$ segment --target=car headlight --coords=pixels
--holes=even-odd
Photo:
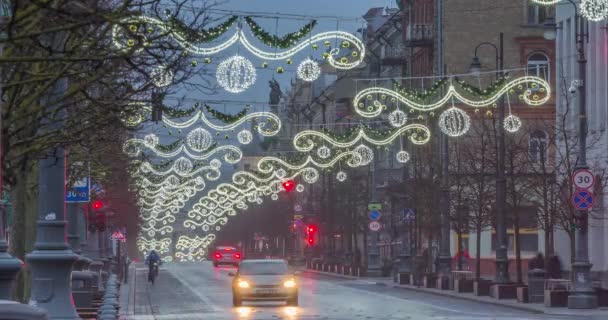
[[[239,288],[249,288],[250,286],[248,282],[244,280],[238,280],[238,283],[237,284]]]
[[[296,283],[295,280],[291,279],[284,282],[284,287],[289,288],[291,288],[296,287]]]

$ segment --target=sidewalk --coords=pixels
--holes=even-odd
[[[608,307],[603,307],[593,310],[576,310],[565,308],[552,308],[546,307],[542,304],[532,303],[520,303],[515,300],[499,300],[486,296],[476,296],[471,293],[458,293],[451,290],[441,290],[429,288],[425,288],[409,285],[402,285],[394,283],[392,278],[382,278],[360,277],[350,276],[327,272],[323,272],[309,269],[306,269],[302,272],[309,273],[319,274],[337,278],[356,280],[364,280],[371,283],[396,289],[403,289],[427,293],[447,297],[490,304],[500,306],[537,313],[553,315],[576,316],[606,316],[608,320]]]

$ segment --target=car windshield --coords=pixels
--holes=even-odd
[[[239,269],[239,273],[243,275],[283,275],[288,273],[288,269],[286,263],[274,262],[258,262],[254,263],[241,263]]]

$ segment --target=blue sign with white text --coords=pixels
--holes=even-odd
[[[76,181],[72,187],[66,190],[66,196],[65,203],[75,203],[90,202],[90,189],[89,176],[84,178]]]

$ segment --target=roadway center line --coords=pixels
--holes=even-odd
[[[220,310],[213,304],[209,298],[205,296],[187,283],[187,282],[180,274],[179,276],[179,272],[173,272],[172,270],[168,270],[180,283],[186,287],[195,294],[206,304],[212,309],[212,312],[220,312]]]

